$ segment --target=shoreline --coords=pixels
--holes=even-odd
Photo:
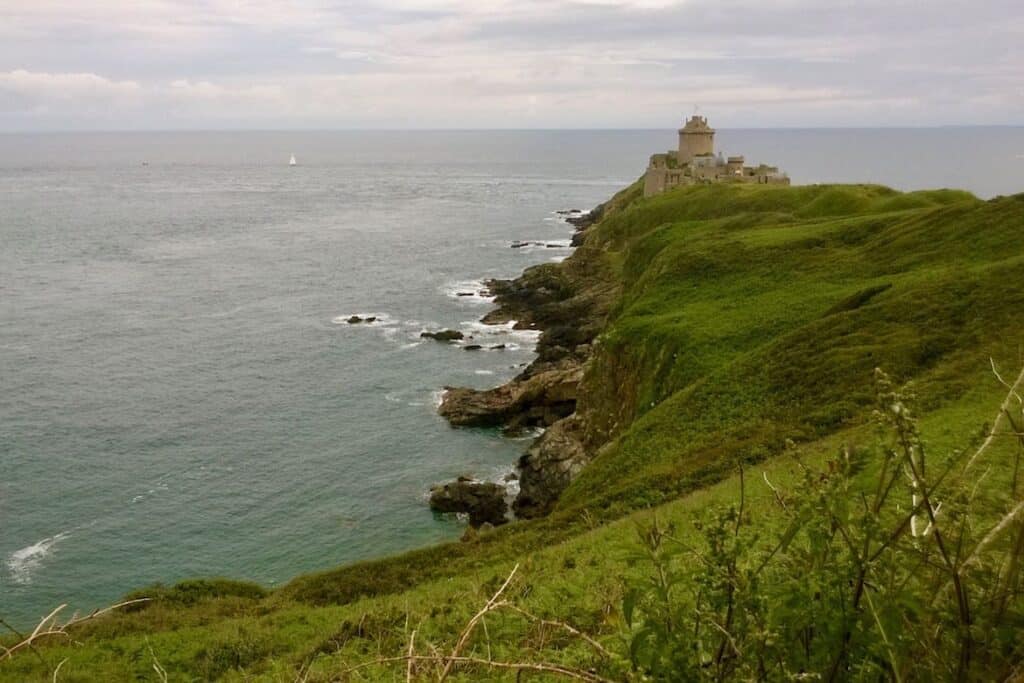
[[[592,341],[603,327],[606,310],[584,296],[592,284],[578,274],[570,276],[589,229],[601,219],[605,204],[589,210],[563,210],[556,212],[561,220],[574,228],[569,242],[574,251],[563,260],[529,266],[516,278],[484,280],[484,285],[495,306],[479,320],[483,325],[512,325],[512,329],[539,331],[534,358],[520,373],[498,386],[484,390],[451,386],[443,387],[437,411],[453,427],[498,427],[506,437],[520,439],[531,432],[540,431],[500,482],[462,476],[430,488],[430,509],[468,516],[471,528],[488,528],[516,520],[547,515],[558,496],[587,460],[579,440],[566,440],[566,435],[578,430],[576,415],[577,390],[592,354]],[[534,243],[516,240],[511,248],[520,248]]]

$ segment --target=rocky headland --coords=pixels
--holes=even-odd
[[[518,490],[511,505],[516,517],[531,518],[547,514],[565,488],[594,455],[596,447],[585,438],[585,420],[577,413],[579,390],[593,354],[594,341],[604,326],[616,289],[601,260],[589,256],[585,245],[587,233],[605,212],[602,205],[589,212],[573,211],[561,212],[562,218],[575,227],[572,243],[578,249],[564,262],[535,265],[513,280],[490,280],[485,283],[497,306],[481,319],[486,324],[514,324],[515,329],[541,330],[536,349],[537,357],[518,375],[501,386],[485,390],[447,386],[438,412],[454,427],[499,427],[509,434],[521,434],[530,429],[544,429],[515,464]],[[488,522],[495,525],[500,485],[463,478],[432,489],[431,506],[437,511],[467,513],[473,527]]]

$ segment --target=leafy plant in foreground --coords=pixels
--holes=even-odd
[[[790,452],[799,469],[799,484],[793,492],[783,492],[765,477],[783,521],[776,538],[762,543],[745,510],[745,481],[741,470],[739,504],[715,511],[697,525],[701,542],[694,548],[681,541],[673,528],[654,524],[641,531],[640,550],[634,559],[650,569],[628,584],[623,606],[632,665],[641,676],[661,680],[1002,680],[1017,674],[1024,650],[1019,634],[1024,624],[1021,566],[1024,555],[1024,505],[1019,496],[1019,460],[1024,441],[1023,401],[1016,391],[1024,380],[1024,372],[1010,389],[991,431],[977,449],[939,458],[927,453],[911,409],[913,397],[876,370],[878,442],[874,448],[858,452],[844,447],[822,472],[807,466],[794,448]],[[988,462],[995,439],[1009,437],[1017,442],[1013,462]],[[1008,481],[1007,491],[991,491],[1001,475]]]

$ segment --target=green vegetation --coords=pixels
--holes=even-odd
[[[1020,447],[1009,468],[985,458],[994,438],[974,450],[948,454],[930,452],[922,440],[912,410],[912,398],[878,370],[876,420],[883,431],[873,449],[843,450],[822,469],[808,467],[797,453],[790,454],[803,473],[799,488],[785,493],[765,478],[786,528],[764,544],[746,508],[742,477],[738,504],[716,511],[706,523],[697,522],[700,540],[654,524],[641,535],[644,552],[636,556],[652,566],[649,576],[631,580],[622,608],[630,630],[630,658],[635,668],[658,680],[789,680],[804,672],[825,680],[938,680],[1011,679],[1024,653],[1018,635],[1023,620],[1020,561],[1024,558],[1024,503],[1019,502]],[[1007,410],[994,431],[1024,444],[1021,421]],[[984,465],[998,473],[983,491],[974,479]],[[1007,510],[1004,516],[991,519],[994,510]],[[1019,398],[1013,388],[1007,405]],[[1004,420],[1011,430],[998,430]]]
[[[541,663],[612,680],[634,677],[784,680],[802,671],[830,675],[839,643],[845,643],[836,679],[957,680],[962,642],[973,645],[965,679],[1006,678],[1023,657],[1014,636],[1023,608],[1012,540],[1022,538],[1018,521],[1010,519],[973,582],[986,578],[999,599],[968,587],[977,620],[964,628],[956,614],[956,598],[934,545],[901,535],[865,573],[865,600],[853,603],[849,581],[867,566],[853,547],[883,548],[881,533],[911,507],[908,478],[892,464],[907,452],[878,436],[872,416],[879,406],[875,367],[891,376],[890,406],[912,382],[916,417],[912,438],[930,453],[929,473],[974,452],[990,429],[1007,391],[994,379],[989,362],[1010,372],[1022,365],[1024,194],[987,201],[956,191],[902,193],[876,186],[697,185],[643,200],[637,184],[617,196],[564,269],[568,286],[614,292],[615,302],[585,377],[578,410],[597,455],[546,518],[472,535],[458,542],[302,577],[273,592],[226,580],[195,581],[132,592],[153,599],[75,626],[70,637],[51,636],[0,663],[0,680],[51,680],[60,661],[60,681],[176,680],[405,680],[406,661],[358,665],[415,651],[414,677],[434,676],[433,652],[511,663]],[[946,479],[939,527],[960,543],[955,556],[963,559],[1018,500],[1018,440],[998,437],[969,476]],[[516,671],[463,662],[449,671],[452,680],[516,680]],[[509,604],[484,616],[459,648],[460,633],[519,564],[501,599]],[[858,501],[875,494],[879,480],[895,482],[877,514],[865,514]],[[926,627],[940,633],[924,643],[906,640]],[[792,533],[761,574],[753,571]],[[595,638],[601,650],[562,624]],[[697,648],[688,629],[707,635]],[[907,664],[928,657],[931,663],[916,670]],[[522,673],[530,681],[557,674]]]

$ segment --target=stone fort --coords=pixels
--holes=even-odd
[[[678,149],[652,155],[645,175],[644,196],[649,197],[680,186],[704,183],[737,182],[743,183],[788,185],[790,181],[787,175],[775,167],[762,164],[757,166],[745,166],[744,156],[731,156],[724,158],[720,152],[716,155],[714,151],[714,130],[708,125],[706,117],[693,115],[679,131]]]

